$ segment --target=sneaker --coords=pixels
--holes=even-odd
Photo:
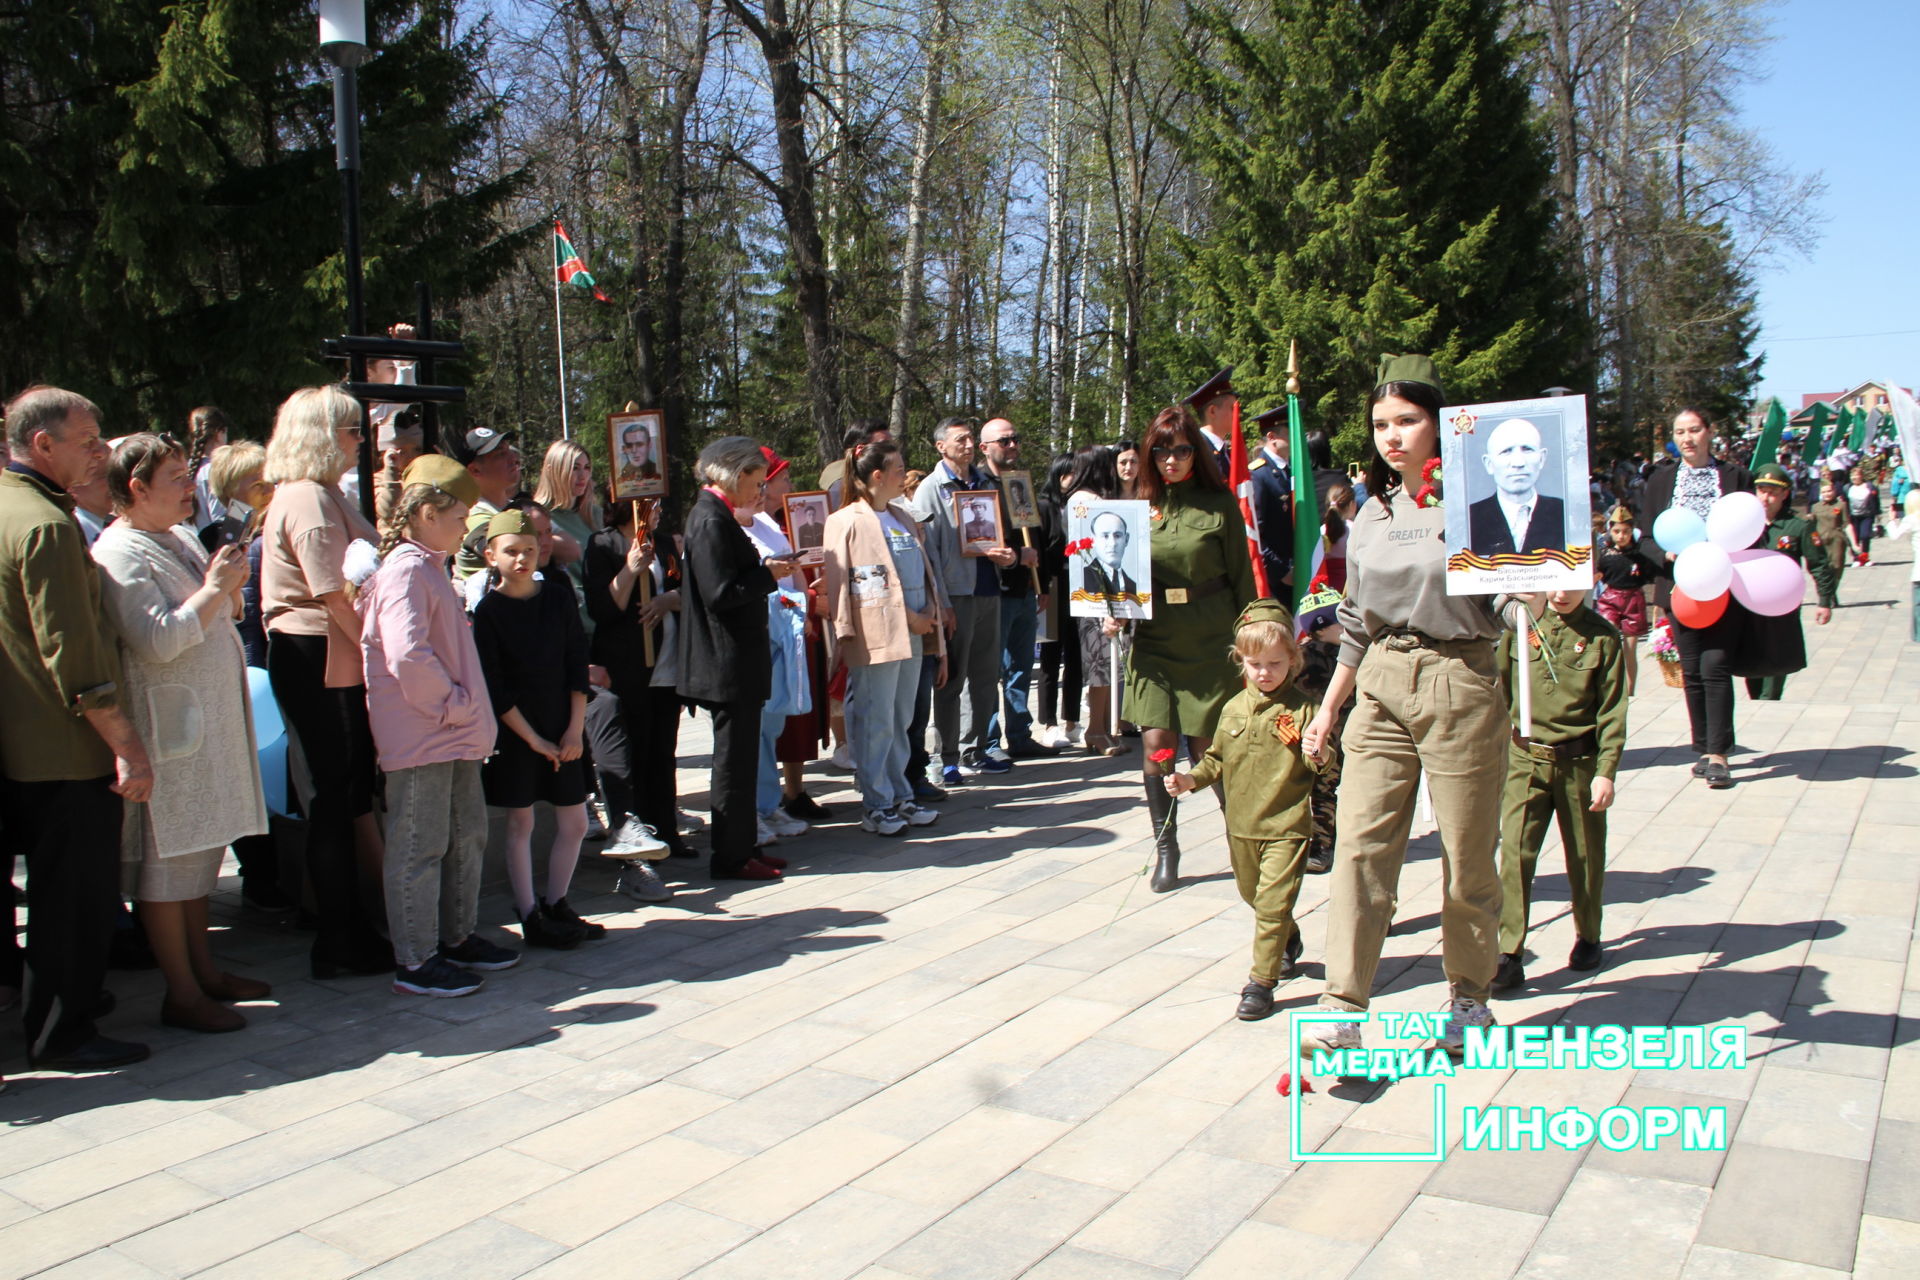
[[[916,777],[911,784],[915,802],[925,801],[934,802],[947,800],[949,793],[943,788],[935,785],[924,778]]]
[[[575,949],[585,938],[584,932],[574,928],[563,920],[554,918],[547,904],[537,900],[534,909],[521,919],[521,929],[524,942],[529,946],[563,950]]]
[[[982,752],[962,761],[961,771],[969,776],[976,776],[983,773],[997,775],[1010,772],[1013,767],[1012,762],[998,757],[990,753]]]
[[[912,802],[905,802],[895,806],[894,813],[908,824],[916,827],[932,825],[940,816],[938,811],[931,808],[922,807]]]
[[[392,989],[397,994],[409,994],[447,998],[471,995],[485,985],[484,979],[454,964],[437,953],[415,968],[396,968]]]
[[[764,818],[757,816],[755,844],[756,848],[763,847],[777,843],[779,837],[769,826]]]
[[[649,862],[635,859],[625,863],[616,881],[616,891],[637,901],[653,903],[669,901],[672,897],[672,891]]]
[[[705,828],[707,822],[696,815],[681,809],[675,809],[677,828],[680,834],[685,835],[693,834]]]
[[[662,856],[669,852],[670,845],[659,838],[654,828],[643,823],[637,817],[629,816],[602,849],[602,856],[625,859]]]
[[[781,806],[784,812],[796,819],[811,823],[829,820],[832,815],[831,810],[815,801],[805,791],[800,794],[784,799]]]
[[[1490,1008],[1484,1002],[1457,996],[1451,1001],[1449,1017],[1440,1040],[1440,1046],[1453,1056],[1458,1057],[1464,1054],[1464,1034],[1467,1027],[1490,1027],[1495,1025]]]
[[[1360,1024],[1356,1020],[1330,1023],[1314,1023],[1301,1026],[1299,1044],[1304,1058],[1319,1050],[1334,1052],[1363,1048]],[[1341,1012],[1337,1010],[1317,1008],[1314,1013]]]
[[[581,932],[584,940],[596,940],[606,937],[606,926],[583,919],[570,905],[567,899],[563,897],[547,906],[547,912],[550,918],[561,922]]]
[[[777,807],[766,813],[758,815],[761,822],[778,837],[787,838],[805,834],[809,829],[808,823],[787,813],[782,809]]]
[[[843,741],[835,749],[828,758],[828,766],[834,770],[839,772],[852,773],[855,769],[855,764],[851,756],[849,744]]]
[[[1079,746],[1084,744],[1084,729],[1081,724],[1074,722],[1068,722],[1061,727],[1061,735],[1065,745]]]
[[[969,779],[975,775],[975,771],[966,771],[956,765],[948,765],[943,768],[941,774],[941,787],[952,788],[962,786]]]
[[[503,970],[516,966],[521,958],[520,953],[473,934],[454,947],[441,943],[439,955],[463,969],[489,971]]]
[[[906,830],[908,824],[893,810],[870,810],[865,811],[861,824],[862,830],[885,836],[898,836]]]

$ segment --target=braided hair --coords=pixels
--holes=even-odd
[[[212,443],[216,435],[223,443],[229,435],[229,423],[225,413],[216,406],[205,405],[194,408],[189,415],[188,468],[190,476],[197,477],[201,466],[212,450]]]
[[[422,509],[447,510],[458,503],[458,498],[434,484],[416,483],[405,487],[388,517],[378,549],[382,561],[406,538],[411,521]]]

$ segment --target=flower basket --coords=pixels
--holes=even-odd
[[[1670,625],[1663,619],[1650,633],[1652,655],[1656,658],[1664,682],[1671,688],[1682,688],[1684,683],[1679,651],[1675,643]]]
[[[1677,689],[1684,688],[1684,679],[1680,663],[1677,657],[1670,659],[1663,657],[1657,663],[1663,680],[1668,687]]]

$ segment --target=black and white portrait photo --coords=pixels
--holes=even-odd
[[[1585,397],[1567,396],[1496,404],[1453,407],[1443,411],[1441,425],[1443,503],[1446,510],[1449,594],[1546,590],[1590,584],[1592,560]]]
[[[955,520],[964,556],[979,556],[1006,544],[1002,528],[999,495],[992,491],[955,491],[952,496],[955,507]]]
[[[1028,529],[1040,527],[1041,518],[1035,495],[1031,474],[1025,471],[1007,470],[998,473],[1007,503],[1009,521],[1014,528]]]
[[[1105,500],[1077,497],[1069,503],[1067,538],[1070,553],[1067,558],[1070,614],[1077,617],[1151,618],[1152,614],[1152,590],[1150,578],[1150,519],[1147,503],[1139,500]]]
[[[824,562],[824,527],[828,512],[828,495],[823,491],[790,492],[783,500],[790,542],[803,565],[818,565]]]

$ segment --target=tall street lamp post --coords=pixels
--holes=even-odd
[[[345,281],[347,297],[347,334],[356,336],[365,333],[362,261],[359,220],[360,128],[356,67],[371,54],[367,44],[365,0],[319,0],[319,38],[321,54],[332,67],[336,164],[340,177],[345,254]],[[373,441],[365,401],[361,402],[362,429],[358,462],[362,507],[371,519],[373,511]],[[356,352],[349,357],[349,383],[360,384],[366,382],[366,359]]]

